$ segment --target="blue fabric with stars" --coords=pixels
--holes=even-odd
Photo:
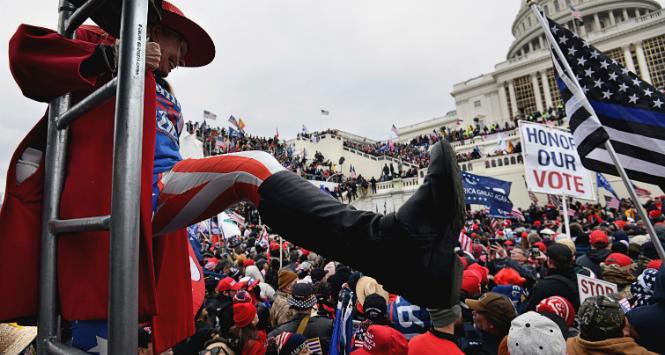
[[[513,204],[508,197],[510,193],[512,182],[472,174],[465,172],[461,172],[465,195],[465,204],[485,205],[489,207],[491,215],[499,217],[509,217],[512,211]]]
[[[108,335],[107,320],[92,320],[90,321],[73,321],[71,326],[72,334],[72,346],[78,348],[91,354],[107,355],[107,341]]]

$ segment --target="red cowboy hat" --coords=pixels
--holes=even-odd
[[[183,59],[185,63],[184,67],[200,67],[208,64],[215,58],[215,47],[212,40],[205,30],[184,15],[183,12],[174,5],[164,0],[162,4],[163,11],[161,24],[173,30],[182,36],[184,40],[188,43],[188,50]]]

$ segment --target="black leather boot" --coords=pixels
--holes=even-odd
[[[447,141],[433,145],[431,153],[431,162],[423,183],[416,192],[397,212],[385,216],[367,211],[360,211],[339,202],[321,191],[309,182],[288,171],[279,172],[264,181],[258,190],[261,197],[259,211],[263,219],[274,231],[295,244],[314,251],[330,259],[341,262],[377,279],[388,291],[401,295],[413,303],[430,308],[448,308],[458,302],[461,283],[462,266],[453,249],[463,224],[464,214],[463,187],[454,151]]]

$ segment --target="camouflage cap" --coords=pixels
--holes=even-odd
[[[578,317],[580,324],[580,335],[582,339],[589,341],[598,341],[613,338],[622,337],[622,331],[625,321],[625,314],[616,300],[607,296],[588,297],[579,308]]]

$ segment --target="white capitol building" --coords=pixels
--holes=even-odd
[[[481,127],[496,124],[503,128],[506,123],[514,125],[516,119],[562,105],[556,88],[552,64],[543,31],[524,0],[512,26],[512,32],[515,38],[507,52],[506,60],[495,65],[495,71],[472,78],[454,85],[451,93],[457,108],[443,116],[399,128],[398,142],[407,142],[414,138],[446,127],[452,130],[477,124]],[[549,17],[582,37],[646,81],[661,89],[665,87],[665,13],[658,2],[649,0],[541,0],[537,2]],[[503,133],[454,142],[453,146],[460,153],[467,153],[478,147],[483,154],[482,158],[460,163],[461,169],[480,175],[493,177],[513,182],[510,198],[516,207],[528,207],[529,201],[523,177],[524,169],[520,153],[489,158],[486,153],[496,151],[499,135],[516,146],[520,139],[517,129]],[[397,160],[386,157],[375,157],[343,146],[343,141],[375,143],[369,139],[342,132],[336,134],[323,134],[316,143],[302,137],[292,140],[297,150],[311,152],[319,151],[334,162],[343,156],[348,164],[353,164],[357,172],[365,177],[377,177],[385,163],[399,164]],[[379,183],[378,192],[353,203],[360,209],[382,210],[386,204],[388,212],[398,208],[418,186],[424,170],[418,178],[403,179]],[[627,193],[616,177],[606,176],[620,196],[627,197]],[[582,13],[584,24],[575,26],[570,7],[574,7]],[[657,194],[662,193],[658,187],[637,183]],[[537,195],[542,203],[546,201],[546,196]]]

